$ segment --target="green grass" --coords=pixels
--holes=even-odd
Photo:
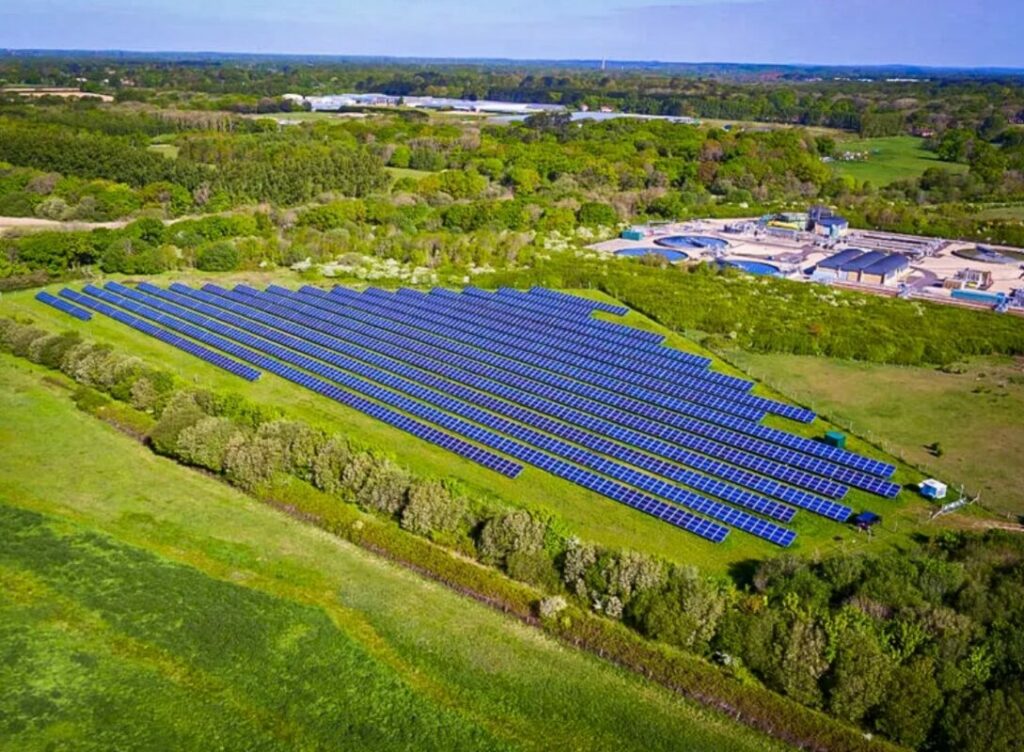
[[[385,167],[385,170],[392,176],[393,180],[398,180],[404,178],[410,178],[417,181],[435,173],[428,171],[409,168],[391,167]]]
[[[996,220],[1019,221],[1024,221],[1024,205],[1019,205],[1015,206],[991,207],[982,209],[975,214],[976,218],[982,220]]]
[[[712,544],[648,516],[530,466],[516,480],[511,480],[268,373],[253,385],[100,315],[87,323],[78,322],[33,300],[30,291],[7,294],[0,301],[0,314],[35,318],[51,329],[72,328],[173,371],[187,381],[214,388],[237,391],[256,401],[281,406],[289,415],[354,436],[368,446],[382,449],[418,475],[459,479],[472,494],[496,496],[508,504],[554,515],[580,538],[613,547],[646,551],[676,562],[694,564],[709,571],[724,572],[738,563],[778,554],[777,546],[735,530],[723,544]],[[885,546],[900,542],[925,515],[924,504],[910,497],[893,502],[853,490],[846,500],[852,507],[880,512],[894,523],[891,530],[870,540],[834,523],[807,512],[798,513],[792,526],[799,534],[793,552],[815,554],[839,548]],[[831,428],[820,420],[809,426],[770,416],[766,424],[814,437]],[[257,285],[272,279],[281,284],[295,286],[295,278],[256,273],[234,277]],[[678,348],[707,355],[691,340],[669,332],[668,344]],[[630,325],[666,333],[661,327],[633,311],[625,319]],[[215,279],[220,284],[230,284],[226,277],[195,274],[181,277],[187,284],[198,285],[205,279]],[[852,439],[850,448],[863,453],[885,457],[872,447]],[[902,469],[895,479],[904,484],[922,479],[917,474]],[[756,393],[778,397],[769,390],[757,386]],[[714,368],[739,374],[719,361]],[[171,279],[159,279],[158,284],[167,285]]]
[[[837,160],[833,163],[838,173],[859,182],[868,181],[877,186],[884,186],[897,181],[919,177],[927,169],[936,167],[962,173],[968,169],[966,165],[940,161],[935,154],[924,148],[925,140],[910,135],[879,138],[842,140],[837,143],[837,151],[869,152],[869,158],[865,161],[842,162]]]
[[[735,359],[753,373],[844,423],[852,422],[856,431],[881,437],[892,449],[952,485],[964,484],[968,493],[981,493],[983,504],[997,512],[1017,515],[1024,514],[1024,490],[1020,465],[1024,450],[1024,361],[1008,359],[980,359],[970,364],[962,374],[945,373],[935,370],[830,360],[805,356],[735,353]],[[941,457],[934,456],[927,447],[938,440],[944,450]]]
[[[65,390],[41,379],[45,371],[8,356],[0,356],[0,602],[0,747],[13,750],[72,749],[502,749],[773,750],[782,746],[590,656],[561,646],[540,633],[269,508],[200,473],[184,469],[73,407]]]
[[[148,146],[148,150],[161,154],[169,159],[177,159],[180,149],[177,145],[168,143],[155,143]]]

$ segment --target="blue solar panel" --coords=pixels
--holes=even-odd
[[[347,385],[358,384],[375,398],[396,403],[405,411],[416,411],[449,428],[459,429],[476,440],[535,464],[541,461],[546,470],[553,468],[565,477],[588,487],[602,489],[614,498],[690,531],[716,541],[725,538],[726,529],[597,476],[553,459],[517,442],[497,436],[487,429],[467,424],[449,414],[457,408],[478,418],[487,414],[477,410],[478,415],[453,401],[416,387],[401,379],[375,374],[379,382],[393,388],[400,386],[409,393],[447,408],[447,414],[437,411],[347,375],[318,361],[298,354],[300,343],[285,335],[274,335],[275,340],[289,342],[293,347],[286,349],[247,334],[245,329],[225,326],[210,318],[196,314],[180,306],[142,296],[155,310],[148,315],[160,318],[159,310],[163,309],[255,349],[248,357],[260,358],[259,352],[267,352],[277,359],[294,364],[336,382]],[[786,546],[793,540],[785,534],[790,532],[738,512],[731,512],[729,516],[741,522],[748,518],[757,521],[749,526],[762,537],[773,536],[772,541]],[[591,460],[587,453],[571,450],[572,461],[589,461],[606,474],[612,467],[608,462]],[[146,306],[132,302],[127,296],[110,295],[121,300],[122,305],[136,308],[141,315]],[[709,505],[714,503],[689,494],[691,504]],[[351,361],[349,370],[371,374],[373,370],[362,368]],[[140,294],[112,283],[110,287],[136,297]],[[656,479],[645,476],[647,486],[658,488]],[[492,416],[478,422],[493,423],[496,419]],[[674,494],[681,498],[685,492],[674,490]],[[265,326],[262,334],[273,334]],[[244,323],[240,316],[236,318],[237,323]],[[518,427],[515,432],[526,430]]]
[[[105,315],[208,362],[252,382],[260,377],[260,372],[195,343],[146,322],[65,287],[60,293],[61,296]],[[103,292],[88,286],[85,290]]]
[[[175,294],[144,286],[147,292],[194,307],[203,313],[327,362],[362,373],[348,358],[354,358],[512,419],[690,487],[783,521],[791,521],[794,510],[755,494],[678,467],[548,417],[541,410],[528,411],[484,393],[488,384],[485,380],[446,366],[440,362],[414,356],[366,337],[351,334],[337,327],[325,327],[332,335],[320,334],[302,316],[277,309],[274,315],[240,304],[228,305],[227,301],[210,300],[228,309],[221,310]],[[379,378],[379,374],[369,371],[367,377]],[[506,421],[501,430],[506,433],[509,425]],[[479,420],[481,412],[469,417]],[[339,358],[334,353],[341,353],[349,357]],[[420,367],[409,367],[410,360]],[[415,395],[430,400],[429,396]],[[281,332],[294,336],[284,337]],[[306,342],[296,341],[295,336]]]
[[[44,291],[40,291],[35,295],[35,299],[62,312],[82,321],[90,321],[93,315],[88,311],[76,306],[49,293]]]
[[[159,307],[168,307],[158,301],[153,305],[142,304],[122,295],[87,286],[86,290],[89,294],[212,345],[241,359],[262,366],[266,370],[326,394],[336,400],[434,443],[446,436],[442,432],[374,403],[360,395],[366,393],[359,387],[369,387],[367,397],[388,403],[389,395],[359,379],[347,378],[345,385],[357,393],[343,392],[324,381],[283,365],[279,361],[293,362],[297,359],[287,351],[203,318],[192,315],[196,326],[160,312]],[[522,470],[522,466],[496,454],[449,436],[448,449],[510,477],[515,477]],[[395,404],[396,408],[418,414],[428,420],[437,412],[415,405],[411,411],[408,404]],[[112,288],[134,293],[131,289],[108,282]],[[211,334],[198,328],[200,320],[204,322],[203,328],[216,333]],[[262,348],[256,351],[235,343]]]
[[[435,405],[450,415],[457,415],[522,442],[646,491],[666,498],[764,538],[787,546],[792,540],[790,532],[740,511],[703,497],[646,474],[636,472],[627,466],[598,456],[590,452],[483,410],[432,388],[423,387],[407,378],[413,370],[399,366],[395,369],[404,375],[386,372],[377,366],[365,365],[348,356],[339,356],[321,347],[307,343],[293,336],[236,317],[233,322],[238,329],[224,326],[208,318],[174,306],[173,313],[249,346],[270,352],[276,357],[340,383],[347,383],[351,377],[323,363],[331,363],[389,389],[400,391],[422,402]],[[486,435],[479,441],[495,447],[495,437]],[[782,506],[762,499],[766,508],[786,509]],[[154,301],[152,305],[170,310],[169,304]],[[268,341],[262,342],[246,334],[251,331]],[[742,500],[755,504],[759,502],[752,494]],[[389,395],[392,402],[406,399]],[[279,343],[290,348],[286,350],[270,343]],[[384,400],[382,394],[374,392],[373,397]],[[297,353],[309,353],[315,360]],[[406,405],[406,412],[414,409]]]
[[[525,462],[713,541],[722,540],[731,526],[786,547],[796,535],[773,521],[789,522],[798,507],[843,522],[853,510],[837,502],[849,485],[892,497],[900,487],[884,479],[893,466],[757,423],[767,411],[807,420],[808,411],[749,394],[750,382],[707,370],[707,361],[661,347],[654,336],[593,318],[593,302],[556,293],[511,291],[400,292],[268,288],[266,292],[239,285],[233,293],[208,284],[202,292],[174,284],[169,292],[144,283],[137,290],[109,282],[107,291],[87,286],[91,307],[143,330],[154,330],[246,369],[220,352],[259,366],[514,477]]]

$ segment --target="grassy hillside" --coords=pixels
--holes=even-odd
[[[983,504],[997,511],[1017,515],[1024,514],[1024,487],[1021,483],[1020,459],[1024,452],[1024,362],[1012,359],[980,359],[970,364],[963,373],[945,373],[932,369],[908,368],[789,355],[734,353],[733,359],[761,378],[845,423],[851,422],[856,430],[880,437],[897,452],[951,484],[963,483],[970,494],[981,492]],[[941,457],[927,448],[935,442],[941,443]]]
[[[580,538],[618,548],[629,548],[653,553],[672,561],[695,564],[711,571],[723,572],[739,562],[765,558],[780,551],[775,545],[736,531],[723,544],[712,544],[578,486],[528,466],[515,481],[502,476],[270,374],[251,385],[193,357],[100,315],[88,323],[78,322],[36,301],[28,291],[5,295],[0,302],[0,315],[31,317],[50,329],[74,328],[91,338],[106,341],[151,363],[177,372],[181,377],[198,385],[239,392],[262,403],[278,405],[291,415],[333,430],[342,429],[368,446],[381,449],[419,475],[459,478],[475,495],[495,495],[507,503],[554,515]],[[893,501],[852,490],[845,501],[856,509],[870,509],[883,514],[893,523],[888,533],[870,539],[806,511],[798,514],[793,524],[799,536],[791,550],[809,553],[854,547],[882,547],[901,542],[926,515],[923,505],[912,498]],[[693,341],[667,331],[635,312],[626,319],[631,325],[667,333],[671,346],[704,353]],[[831,426],[819,421],[807,426],[771,416],[765,423],[809,436],[819,436]],[[861,453],[884,456],[874,448],[853,438],[850,448]],[[894,479],[901,483],[916,482],[921,476],[909,471],[899,471]],[[244,275],[244,279],[257,284],[266,283],[267,275]],[[720,360],[714,368],[734,372]],[[771,396],[771,391],[758,386],[755,392]],[[200,277],[183,280],[193,285],[201,283]],[[230,284],[225,278],[217,278],[218,284]],[[171,280],[159,279],[162,286]]]
[[[933,166],[957,172],[967,171],[966,165],[943,162],[932,152],[924,148],[924,140],[913,136],[896,136],[878,138],[842,140],[837,143],[837,151],[868,152],[868,160],[848,162],[836,161],[834,164],[839,174],[850,177],[858,181],[869,181],[876,186],[884,186],[899,180],[916,178]]]
[[[42,381],[43,371],[2,355],[0,369],[0,533],[7,543],[0,552],[0,652],[7,657],[0,671],[6,691],[0,698],[0,735],[13,750],[49,749],[74,744],[76,749],[312,749],[319,748],[402,749],[774,749],[776,745],[591,657],[563,648],[516,622],[256,503],[212,479],[162,459],[108,426],[76,410],[63,388]]]

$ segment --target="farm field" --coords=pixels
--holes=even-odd
[[[921,465],[951,486],[963,483],[967,492],[980,495],[984,506],[1007,515],[1024,515],[1024,478],[1019,461],[1024,452],[1024,364],[1020,359],[978,359],[968,365],[964,373],[946,373],[931,369],[899,367],[801,356],[734,352],[729,357],[762,379],[845,425],[851,421],[858,432],[879,437],[913,464]],[[938,441],[943,451],[941,457],[926,448]]]
[[[840,175],[860,181],[868,181],[877,186],[884,186],[900,180],[917,178],[929,168],[936,167],[956,172],[966,172],[966,165],[941,161],[931,152],[924,148],[924,140],[913,136],[897,136],[877,138],[841,140],[837,142],[837,150],[847,150],[855,152],[869,152],[869,157],[866,161],[834,162],[834,166]]]
[[[553,516],[580,538],[616,548],[632,548],[661,556],[671,561],[694,564],[722,573],[738,562],[763,558],[778,552],[779,548],[737,530],[722,544],[712,544],[530,466],[513,481],[352,410],[269,374],[252,385],[100,315],[87,323],[79,323],[33,300],[27,292],[5,295],[0,305],[0,314],[34,318],[52,330],[74,327],[89,337],[108,342],[147,361],[175,371],[187,381],[220,390],[237,391],[261,403],[280,406],[288,415],[357,437],[368,447],[383,450],[415,473],[426,476],[456,478],[477,496],[496,498],[502,503]],[[906,493],[894,502],[853,490],[844,501],[857,510],[869,509],[886,515],[887,534],[866,538],[843,526],[801,511],[792,525],[799,535],[792,551],[819,552],[852,547],[883,547],[900,543],[926,515],[926,505]],[[771,417],[766,423],[813,437],[829,428],[819,421],[809,426]],[[700,347],[679,335],[670,335],[672,345],[700,353]],[[633,312],[626,320],[639,327],[657,330],[657,325]],[[899,470],[894,480],[901,483],[915,482],[921,478],[911,471]],[[267,284],[269,275],[250,274],[237,278],[251,284]],[[853,439],[851,449],[879,457],[878,451]],[[199,285],[201,276],[184,277],[186,284]],[[161,279],[158,283],[165,287],[171,280]],[[218,277],[218,284],[230,284]],[[715,367],[729,371],[722,363]]]
[[[0,533],[6,542],[0,553],[0,648],[7,657],[0,672],[8,689],[0,698],[3,744],[12,749],[210,748],[275,750],[336,747],[366,749],[643,749],[771,750],[783,747],[589,656],[560,646],[529,628],[277,512],[208,477],[154,455],[133,440],[73,407],[68,390],[43,370],[5,354],[0,360]]]

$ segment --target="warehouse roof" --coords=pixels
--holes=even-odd
[[[880,251],[870,251],[841,265],[840,271],[860,271],[886,258],[888,255]]]
[[[862,274],[883,275],[887,275],[891,273],[904,270],[910,265],[905,256],[898,254],[892,254],[862,270]]]
[[[853,248],[849,248],[839,252],[830,257],[825,259],[817,264],[818,268],[833,269],[838,269],[844,264],[864,254],[864,250]]]
[[[840,216],[832,216],[828,217],[822,217],[814,221],[818,224],[825,226],[848,226],[848,220]]]

